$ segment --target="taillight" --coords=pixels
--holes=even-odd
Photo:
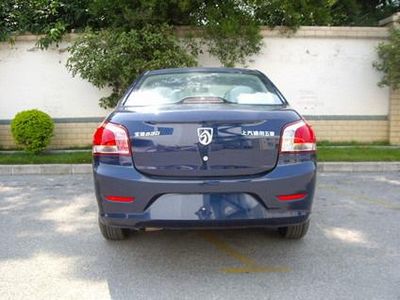
[[[284,128],[281,139],[281,148],[280,152],[307,152],[316,150],[316,137],[314,131],[309,124],[302,120],[289,124]]]
[[[128,134],[126,128],[121,125],[111,123],[105,122],[98,127],[93,137],[93,154],[96,155],[104,154],[115,155],[130,155],[130,148]]]
[[[134,197],[124,196],[117,196],[110,195],[106,196],[106,198],[108,201],[117,202],[132,202],[136,199]]]
[[[276,196],[279,200],[284,201],[286,201],[299,200],[304,198],[308,195],[305,193],[299,193],[295,194],[281,195]]]

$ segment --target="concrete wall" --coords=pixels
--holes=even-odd
[[[377,59],[376,46],[387,37],[387,28],[336,27],[302,27],[293,35],[282,34],[279,30],[263,30],[264,44],[260,55],[254,57],[248,67],[258,69],[268,75],[286,97],[293,107],[303,114],[308,115],[386,116],[388,112],[389,89],[377,87],[377,83],[382,75],[374,69],[372,63]],[[214,66],[217,62],[206,55],[201,58],[200,63],[207,66]]]
[[[52,48],[46,51],[36,48],[32,35],[25,37],[20,37],[14,45],[6,43],[0,43],[0,96],[0,120],[11,119],[19,111],[33,108],[37,108],[49,113],[53,118],[103,117],[107,112],[98,106],[98,99],[107,95],[107,90],[99,90],[86,81],[78,77],[73,78],[65,66],[68,55],[66,43],[61,44],[59,48]]]
[[[390,96],[389,89],[376,86],[381,76],[371,65],[376,58],[376,46],[387,38],[387,28],[327,27],[302,27],[294,34],[283,33],[280,29],[273,30],[263,29],[264,45],[261,53],[252,59],[248,66],[265,72],[277,85],[291,104],[303,114],[316,129],[319,140],[344,141],[386,141],[395,136],[397,128],[389,122],[399,117],[389,112],[389,108],[396,110],[397,105]],[[58,148],[85,146],[91,143],[91,136],[95,127],[108,112],[98,106],[98,99],[108,93],[108,89],[98,90],[84,80],[72,77],[65,67],[65,63],[68,56],[66,49],[68,41],[55,48],[43,52],[34,47],[36,36],[19,36],[14,46],[4,43],[0,44],[0,135],[0,147],[6,148],[15,147],[9,131],[9,121],[18,112],[25,109],[38,108],[50,114],[56,121],[55,135],[51,147]],[[201,66],[219,66],[218,62],[206,54],[201,56],[199,61]]]

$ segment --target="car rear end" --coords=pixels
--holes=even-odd
[[[279,92],[267,78],[259,72],[235,69],[185,69],[148,72],[135,83],[116,109],[101,125],[94,134],[93,153],[93,165],[96,193],[99,209],[100,226],[106,238],[119,239],[124,237],[126,229],[162,228],[166,229],[183,228],[277,227],[284,236],[297,238],[303,236],[307,230],[315,187],[316,173],[316,142],[313,130],[296,111],[290,108]]]

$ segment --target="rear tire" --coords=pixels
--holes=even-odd
[[[108,240],[123,240],[127,238],[127,230],[125,229],[114,227],[109,226],[104,224],[99,220],[98,222],[100,230],[104,238]]]
[[[309,226],[310,224],[310,220],[309,220],[305,222],[305,223],[278,228],[278,231],[282,237],[289,239],[300,239],[304,237],[308,231]]]

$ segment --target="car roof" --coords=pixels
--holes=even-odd
[[[216,67],[195,67],[193,68],[170,68],[154,70],[148,71],[143,74],[146,75],[153,75],[164,74],[185,73],[197,72],[214,73],[238,73],[253,74],[260,75],[261,72],[254,70],[242,68],[238,68]]]

